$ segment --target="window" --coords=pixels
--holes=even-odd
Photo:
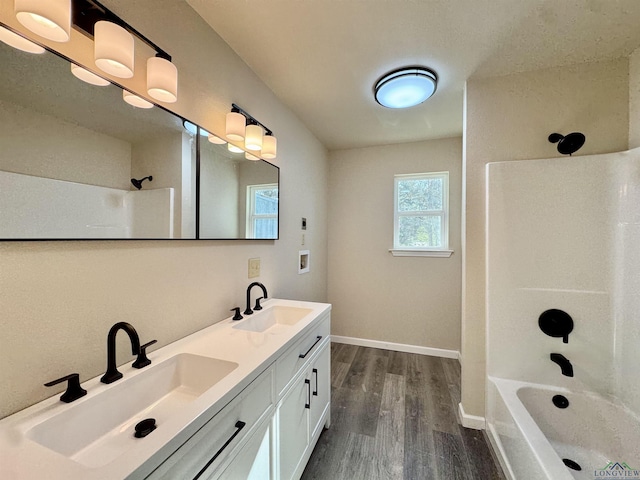
[[[265,184],[263,185],[251,185],[247,186],[247,213],[246,238],[265,239],[278,239],[278,184]]]
[[[452,252],[449,248],[448,239],[448,172],[438,172],[406,175],[395,175],[394,204],[394,248],[390,251],[397,256],[450,256]]]

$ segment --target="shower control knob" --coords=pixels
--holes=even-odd
[[[541,330],[547,335],[553,337],[560,337],[563,339],[563,343],[568,343],[568,338],[574,327],[574,323],[572,317],[564,311],[557,309],[548,309],[539,316],[538,324]]]

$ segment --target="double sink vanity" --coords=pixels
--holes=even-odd
[[[139,370],[128,365],[119,368],[124,378],[109,384],[100,383],[99,376],[81,384],[89,393],[70,403],[63,403],[57,395],[0,421],[0,478],[23,479],[232,479],[288,480],[300,477],[323,428],[330,423],[330,304],[270,299],[263,302],[263,309],[236,321],[229,318],[148,354],[151,364]]]

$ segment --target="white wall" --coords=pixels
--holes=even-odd
[[[629,58],[629,148],[635,148],[640,147],[640,48],[637,48]]]
[[[463,262],[462,403],[466,414],[484,416],[485,347],[485,165],[489,162],[558,157],[555,145],[547,141],[548,134],[555,132],[566,134],[573,131],[583,132],[587,139],[579,155],[620,151],[626,150],[628,145],[629,112],[628,59],[621,59],[613,61],[555,68],[485,79],[470,79],[466,85],[464,139],[464,215],[463,240],[465,252]]]
[[[11,387],[0,389],[0,416],[5,416],[62,390],[58,388],[45,389],[42,383],[72,372],[79,372],[82,381],[103,373],[106,365],[106,337],[109,327],[119,321],[129,321],[136,327],[143,341],[158,339],[157,348],[227,317],[231,308],[244,303],[248,258],[261,257],[262,274],[258,279],[266,284],[270,296],[317,301],[326,301],[326,241],[327,155],[325,149],[234,53],[185,3],[171,0],[110,0],[103,3],[172,54],[180,72],[180,100],[174,109],[212,132],[221,132],[225,114],[235,101],[272,129],[278,138],[279,150],[276,162],[281,168],[280,241],[124,241],[0,242],[0,349],[1,355],[0,384]],[[306,245],[314,254],[314,267],[309,274],[297,276],[297,257],[301,217],[308,217],[311,226],[306,233]],[[121,364],[132,358],[121,338],[117,355]],[[0,14],[12,16],[13,1],[1,0]],[[139,69],[134,80],[143,83],[144,68]],[[74,31],[72,40],[87,41]],[[91,57],[91,52],[84,51],[73,55]]]
[[[460,264],[461,138],[450,138],[423,142],[337,151],[330,153],[329,196],[329,300],[332,304],[332,333],[337,335],[442,349],[460,350]],[[450,243],[455,253],[449,258],[409,257],[393,257],[388,250],[393,247],[393,208],[394,174],[419,173],[435,171],[450,171]],[[312,269],[318,260],[312,259]]]

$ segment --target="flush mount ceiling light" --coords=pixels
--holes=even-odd
[[[21,24],[32,32],[40,36],[56,42],[66,42],[70,39],[71,21],[71,0],[15,0],[14,5],[16,18]]]
[[[17,49],[29,53],[38,54],[42,54],[46,51],[44,48],[11,31],[6,28],[0,26],[0,41],[12,47]]]
[[[135,107],[144,109],[148,109],[153,108],[154,104],[128,91],[123,89],[123,98],[125,102]]]
[[[90,84],[98,86],[106,86],[110,85],[110,82],[78,65],[71,63],[71,71],[74,76],[83,81]]]
[[[382,77],[374,86],[375,99],[381,105],[388,108],[407,108],[420,104],[432,96],[436,90],[438,78],[436,73],[431,70],[424,67],[407,67],[391,72]]]

